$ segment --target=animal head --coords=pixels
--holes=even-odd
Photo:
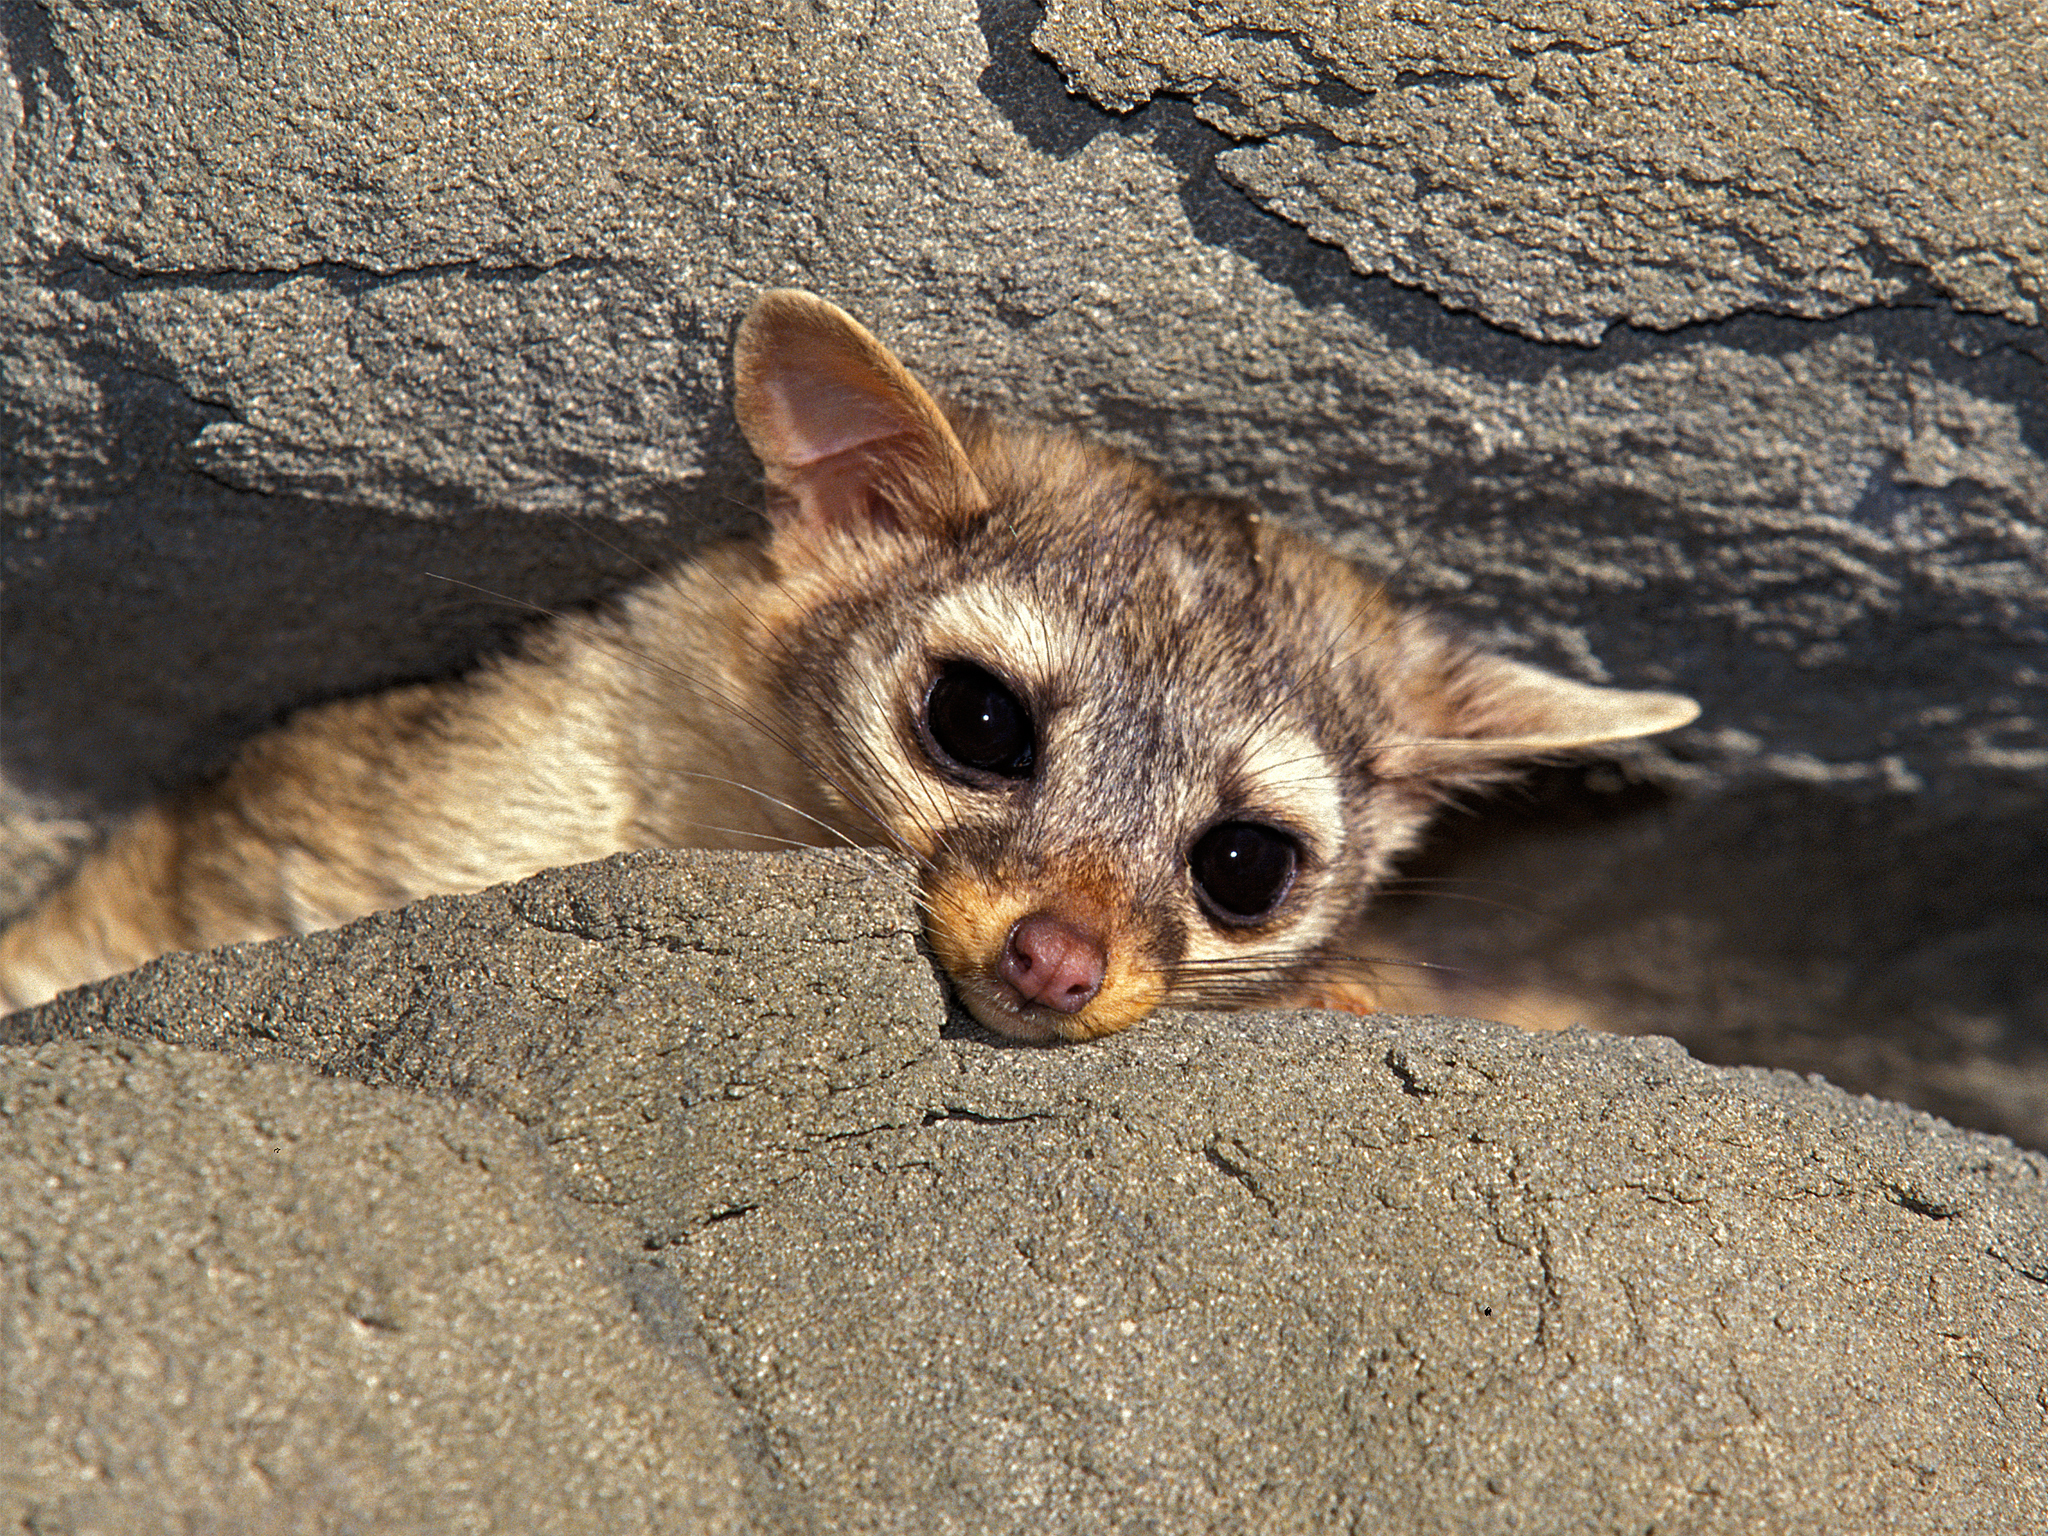
[[[1471,647],[1331,552],[1228,503],[1176,494],[1139,461],[1075,437],[1007,426],[938,403],[878,341],[836,307],[803,292],[773,291],[756,301],[737,337],[735,402],[742,427],[767,469],[770,556],[796,619],[779,652],[793,732],[854,811],[919,863],[927,938],[969,1010],[988,1027],[1026,1040],[1087,1039],[1125,1028],[1162,1004],[1226,1008],[1283,1000],[1332,976],[1367,899],[1447,794],[1506,776],[1513,760],[1671,729],[1698,712],[1678,695],[1593,688]]]

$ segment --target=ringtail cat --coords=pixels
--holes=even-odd
[[[735,412],[766,473],[767,536],[714,548],[587,618],[560,618],[465,678],[310,708],[248,744],[223,776],[135,816],[34,912],[0,934],[0,989],[15,1008],[172,951],[316,930],[434,893],[467,891],[632,848],[857,844],[895,848],[917,865],[927,939],[966,1007],[990,1029],[1032,1041],[1083,1040],[1126,1028],[1157,1007],[1373,1002],[1349,961],[1354,930],[1369,898],[1446,797],[1507,777],[1518,760],[1677,728],[1698,712],[1683,696],[1588,686],[1476,648],[1333,553],[1232,503],[1176,493],[1142,462],[1068,434],[1011,426],[935,398],[857,321],[809,293],[773,290],[756,300],[736,335]]]

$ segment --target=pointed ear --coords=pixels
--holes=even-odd
[[[888,533],[940,536],[987,508],[988,499],[942,409],[887,349],[846,313],[823,299],[799,290],[771,290],[757,298],[739,328],[735,350],[736,414],[747,440],[767,468],[768,512],[778,540],[812,546],[831,536]]]
[[[1689,723],[1701,712],[1697,702],[1674,693],[1603,688],[1574,681],[1534,666],[1484,653],[1468,652],[1444,668],[1433,707],[1416,713],[1435,716],[1424,736],[1396,745],[1389,754],[1394,774],[1478,781],[1498,777],[1498,766],[1518,758],[1540,757],[1668,731]]]
[[[1668,692],[1623,690],[1584,684],[1531,665],[1484,654],[1470,664],[1472,693],[1465,703],[1471,736],[1501,751],[1541,753],[1576,749],[1665,732],[1689,723],[1700,714],[1700,706],[1689,698]]]

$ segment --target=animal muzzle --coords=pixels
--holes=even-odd
[[[1088,1039],[1122,1030],[1151,1013],[1166,993],[1166,977],[1149,927],[1128,893],[1108,884],[1092,871],[1048,870],[1029,880],[952,868],[933,871],[926,879],[926,931],[932,947],[969,1011],[985,1026],[1012,1037],[1041,1042]]]
[[[995,971],[999,980],[1016,992],[1019,1002],[1041,1006],[1066,1014],[1080,1013],[1100,992],[1108,964],[1104,939],[1089,928],[1040,910],[1019,919],[1010,930]]]

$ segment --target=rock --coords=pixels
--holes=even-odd
[[[1032,40],[1058,61],[1075,87],[1106,108],[1125,113],[1162,94],[1191,98],[1196,115],[1243,145],[1219,156],[1221,173],[1264,207],[1343,249],[1360,274],[1383,274],[1538,339],[1596,342],[1615,320],[1662,330],[1746,311],[1829,317],[1929,289],[1967,308],[2038,326],[2048,285],[2048,189],[2033,145],[2048,128],[2048,81],[2037,59],[2009,46],[2011,14],[1992,2],[1963,5],[1933,23],[1907,9],[1860,10],[1823,3],[1699,10],[1650,4],[1536,11],[1524,6],[1423,4],[1388,10],[1295,7],[1258,0],[1190,7],[1167,0],[1068,0],[1050,5]]]
[[[222,1529],[310,1532],[492,1530],[579,1532],[741,1531],[741,1476],[729,1442],[740,1416],[706,1370],[636,1325],[607,1261],[580,1252],[551,1206],[546,1165],[502,1115],[326,1078],[299,1066],[103,1037],[0,1052],[0,1445],[0,1517],[19,1530],[95,1533]]]
[[[1669,1041],[1522,1032],[1471,1022],[1315,1015],[1171,1016],[1086,1049],[1003,1045],[942,1007],[900,871],[849,855],[635,855],[298,939],[161,962],[10,1020],[0,1060],[6,1242],[5,1359],[9,1519],[105,1531],[228,1521],[296,1529],[440,1529],[470,1511],[522,1529],[957,1530],[1509,1531],[1557,1529],[2019,1531],[2047,1520],[2048,1159],[1790,1074],[1704,1067]]]
[[[245,735],[300,704],[458,668],[539,610],[583,602],[746,520],[754,473],[724,405],[729,328],[759,287],[800,281],[856,310],[941,387],[1018,416],[1075,423],[1329,537],[1507,648],[1595,679],[1686,690],[1707,706],[1699,726],[1618,762],[1549,773],[1533,796],[1457,822],[1419,870],[1452,898],[1389,905],[1389,947],[1475,976],[1475,996],[1561,995],[1563,1016],[1676,1035],[1705,1057],[1816,1070],[2048,1146],[2048,367],[2039,314],[2044,186],[2028,148],[2048,87],[1984,5],[1943,14],[1760,7],[1679,16],[1645,3],[1544,20],[1410,7],[1402,24],[1340,32],[1317,8],[1214,8],[1226,49],[1148,6],[796,7],[534,0],[476,9],[0,3],[8,56],[0,228],[5,575],[0,899],[18,908],[93,824],[220,763]]]

